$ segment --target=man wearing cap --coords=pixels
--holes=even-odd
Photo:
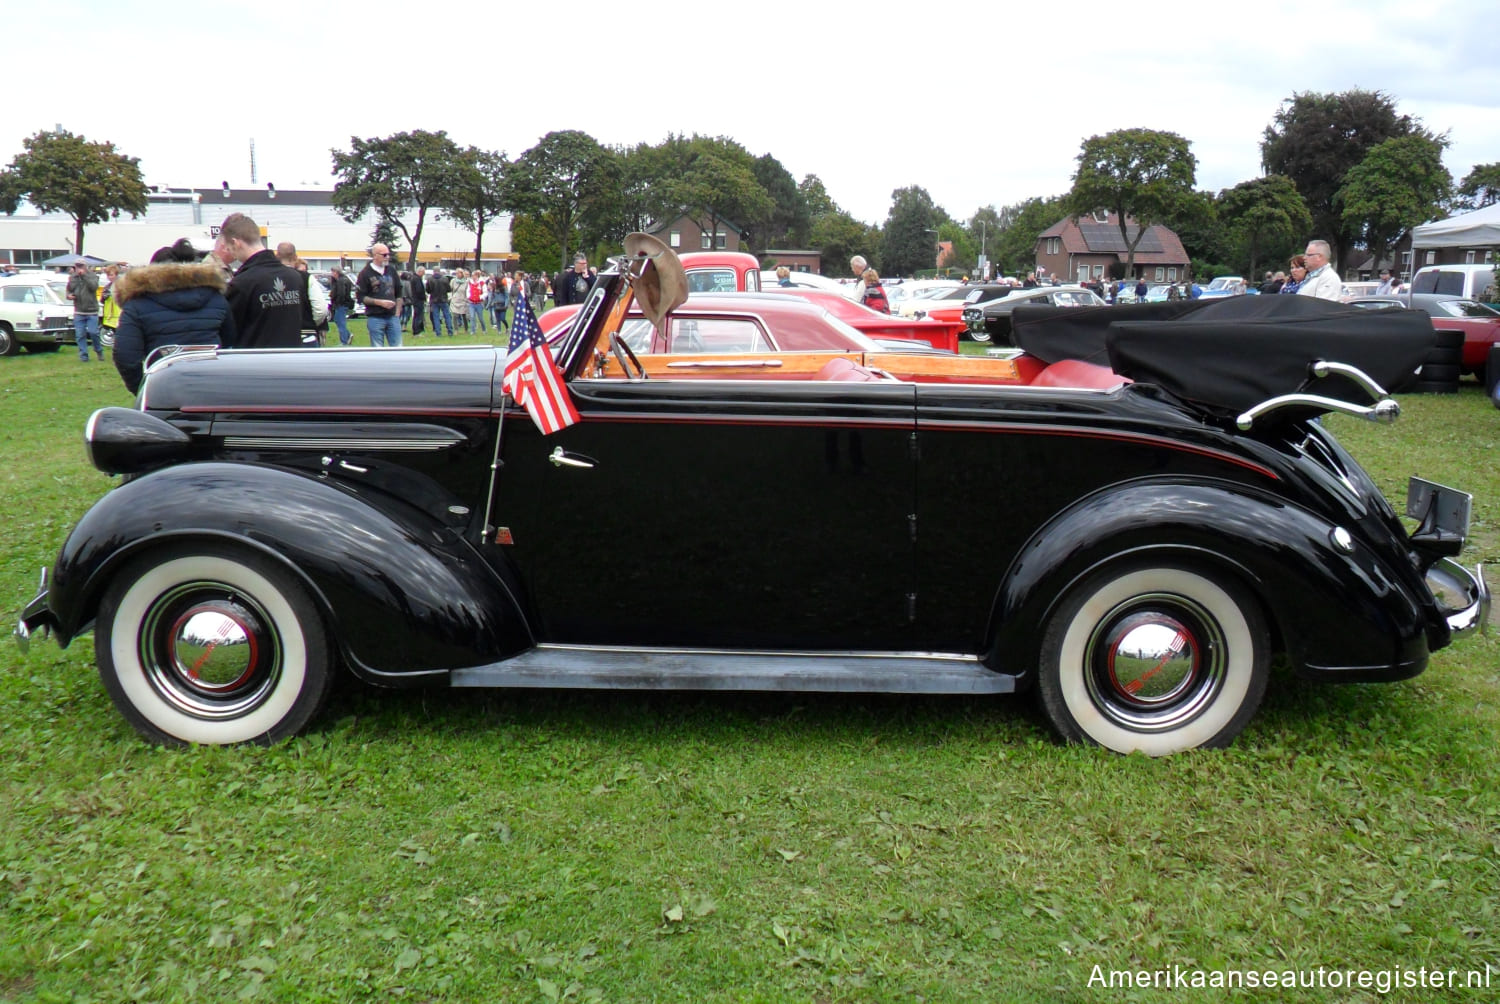
[[[80,261],[72,266],[72,273],[66,286],[67,298],[73,301],[75,338],[82,362],[88,362],[90,341],[98,359],[103,361],[100,321],[100,304],[98,296],[98,280],[86,263]]]
[[[574,304],[582,304],[587,298],[593,283],[593,278],[590,274],[586,255],[580,253],[575,256],[573,270],[560,272],[553,284],[555,305]]]

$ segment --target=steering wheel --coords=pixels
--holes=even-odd
[[[644,380],[648,379],[646,372],[635,352],[617,332],[610,333],[610,347],[612,352],[628,379],[637,379]],[[636,375],[631,375],[632,366],[635,371]]]

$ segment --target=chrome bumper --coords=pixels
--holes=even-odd
[[[45,638],[49,633],[54,620],[48,602],[47,570],[44,566],[41,572],[41,577],[37,595],[28,603],[13,634],[16,644],[23,654],[29,651],[30,640],[33,633],[39,630]]]
[[[1457,637],[1469,634],[1477,628],[1483,633],[1488,634],[1491,605],[1491,595],[1484,576],[1482,564],[1477,564],[1472,574],[1465,568],[1449,558],[1443,558],[1430,567],[1426,574],[1426,582],[1443,613],[1453,635]]]

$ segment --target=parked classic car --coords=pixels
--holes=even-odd
[[[890,332],[899,330],[891,319],[845,300],[831,304],[836,310],[844,304],[880,318],[873,323],[861,317],[855,320],[871,329],[868,334],[831,312],[824,302],[812,302],[796,292],[809,294],[821,301],[827,295],[811,290],[737,294],[694,293],[661,327],[661,351],[740,351],[776,352],[822,350],[860,353],[886,351],[920,351],[934,342],[933,328],[917,328],[909,334],[927,333],[928,338],[898,337]],[[549,338],[559,337],[572,323],[583,305],[567,305],[547,310],[539,319],[540,330]],[[626,321],[644,320],[644,313],[636,306],[626,314]],[[630,339],[629,346],[639,351],[638,338]],[[929,322],[905,321],[909,326],[925,325]],[[643,330],[639,325],[630,325],[633,333]],[[940,336],[947,330],[933,324]]]
[[[74,341],[73,308],[56,290],[56,279],[52,273],[25,272],[0,279],[0,356],[13,356],[23,348],[30,352],[56,352],[62,344]],[[65,290],[66,277],[61,281]]]
[[[1044,305],[1067,308],[1105,306],[1107,301],[1091,291],[1080,286],[1049,286],[1015,290],[1008,296],[975,305],[966,305],[963,311],[962,319],[970,338],[978,342],[1009,343],[1012,314],[1018,307]]]
[[[1461,374],[1473,374],[1482,385],[1490,386],[1493,381],[1488,379],[1487,368],[1491,348],[1500,338],[1500,311],[1488,304],[1439,294],[1409,294],[1404,296],[1360,297],[1348,301],[1351,306],[1367,309],[1399,309],[1412,308],[1424,311],[1430,316],[1434,329],[1440,331],[1462,331],[1463,345],[1460,368]]]
[[[1316,418],[1331,409],[1387,419],[1400,409],[1380,387],[1407,378],[1431,327],[1410,311],[1357,312],[1305,298],[1269,297],[1271,312],[1246,317],[1242,302],[1071,310],[1022,308],[1017,359],[988,359],[983,379],[957,383],[941,372],[955,357],[929,353],[896,375],[843,352],[761,353],[729,379],[715,367],[654,365],[620,335],[635,296],[651,323],[665,322],[685,300],[685,277],[660,241],[631,234],[627,272],[606,271],[556,351],[556,367],[579,420],[548,436],[504,392],[505,349],[484,347],[338,351],[188,349],[151,362],[135,408],[101,408],[87,422],[86,447],[99,470],[127,477],[81,517],[16,630],[21,641],[46,628],[65,646],[90,628],[103,684],[140,733],[160,743],[274,741],[300,732],[316,715],[337,669],[388,686],[619,688],[1001,694],[1032,688],[1062,738],[1154,754],[1229,743],[1256,711],[1276,650],[1302,675],[1319,680],[1393,680],[1421,673],[1432,653],[1488,616],[1484,575],[1458,566],[1470,501],[1462,492],[1414,479],[1406,503],[1420,521],[1410,533],[1367,475]],[[954,518],[1001,507],[1003,522]]]

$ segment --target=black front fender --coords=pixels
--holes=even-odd
[[[1294,666],[1302,673],[1361,680],[1402,678],[1422,671],[1427,660],[1427,605],[1356,533],[1353,554],[1340,551],[1330,542],[1335,526],[1321,516],[1274,499],[1221,484],[1140,482],[1089,497],[1058,516],[1032,538],[1007,573],[993,616],[990,666],[1007,671],[1023,671],[1035,663],[1037,642],[1061,597],[1085,576],[1115,561],[1182,561],[1237,577],[1258,597]]]
[[[453,530],[395,499],[354,495],[333,481],[265,466],[213,462],[181,465],[141,477],[114,489],[85,514],[66,541],[55,566],[48,600],[62,644],[93,623],[102,594],[123,563],[153,547],[193,539],[229,541],[275,557],[309,586],[348,664],[359,675],[377,682],[400,683],[438,676],[451,669],[489,664],[531,646],[533,638],[517,601],[518,591]]]

